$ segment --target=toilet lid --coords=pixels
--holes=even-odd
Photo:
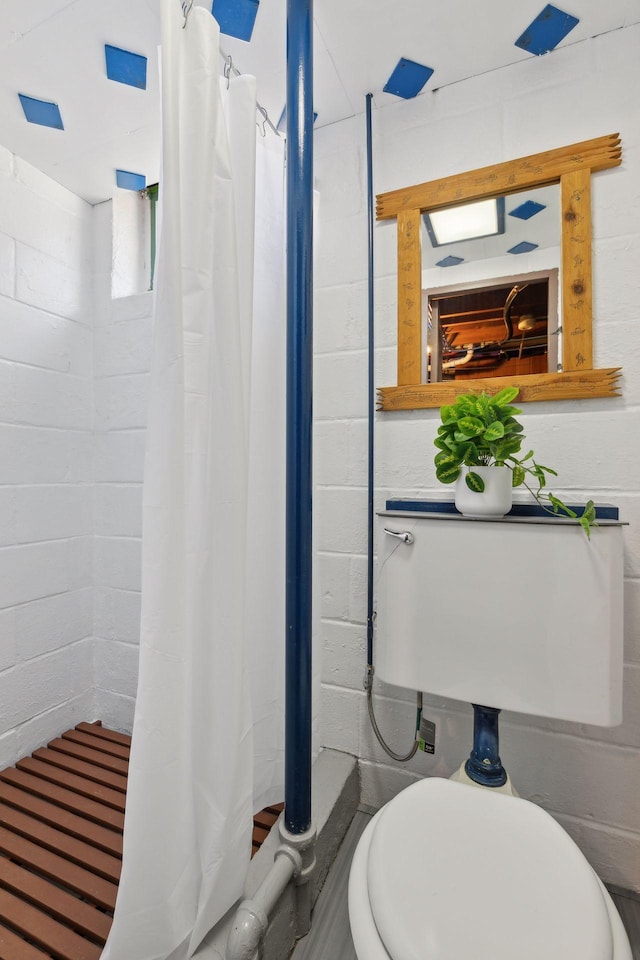
[[[406,789],[380,812],[368,852],[367,875],[370,904],[378,934],[392,960],[534,960],[611,960],[613,953],[610,922],[597,877],[575,844],[550,815],[529,801],[438,778],[427,778]]]

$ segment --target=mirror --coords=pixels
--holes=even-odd
[[[620,138],[615,134],[512,161],[377,195],[377,219],[397,219],[398,237],[398,385],[378,389],[379,410],[437,407],[451,402],[457,394],[472,389],[498,390],[507,385],[519,387],[518,402],[616,396],[620,368],[593,370],[591,292],[591,173],[621,164]],[[556,264],[545,263],[551,286],[553,269],[560,271],[557,298],[560,306],[556,335],[561,331],[560,348],[551,342],[553,318],[547,324],[547,371],[502,373],[497,369],[489,378],[477,367],[474,377],[444,377],[441,358],[432,359],[433,350],[450,347],[439,316],[437,326],[430,325],[429,309],[453,308],[455,304],[445,302],[446,289],[433,299],[428,272],[438,269],[440,278],[468,259],[461,252],[473,249],[482,252],[470,263],[478,295],[487,293],[505,256],[513,263],[519,254],[539,257],[548,248],[530,247],[534,241],[516,240],[527,245],[515,254],[504,247],[504,230],[478,227],[475,239],[442,238],[436,216],[462,206],[480,206],[480,200],[505,205],[503,220],[507,222],[512,209],[552,184],[556,184],[559,232]],[[520,261],[527,267],[523,274],[539,272],[540,260],[534,265]],[[501,257],[482,253],[496,248],[501,243]],[[503,303],[503,337],[508,330]],[[525,278],[510,285],[507,298],[514,286],[524,285]],[[500,271],[508,284],[510,270]]]
[[[553,185],[454,207],[444,213],[448,220],[439,223],[437,214],[423,213],[422,249],[423,341],[426,345],[426,374],[421,380],[429,383],[467,379],[557,372],[559,332],[557,281],[560,259],[559,185]]]

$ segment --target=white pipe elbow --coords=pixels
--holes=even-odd
[[[273,866],[252,898],[242,901],[236,912],[226,947],[225,960],[254,960],[257,956],[257,948],[268,927],[269,915],[291,879],[299,873],[302,868],[302,860],[299,852],[284,845],[276,850]]]
[[[254,901],[249,899],[242,902],[238,908],[235,915],[233,925],[230,932],[225,953],[225,960],[254,960],[257,956],[257,947],[268,927],[268,916]]]

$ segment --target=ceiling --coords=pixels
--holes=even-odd
[[[0,14],[0,144],[93,204],[114,195],[116,168],[143,174],[149,184],[157,181],[159,170],[159,106],[157,48],[159,41],[159,0],[4,0]],[[364,112],[364,94],[372,92],[376,109],[398,99],[382,90],[401,56],[429,67],[434,71],[420,96],[427,98],[433,90],[532,56],[513,44],[544,7],[544,0],[491,0],[490,4],[469,0],[337,0],[316,0],[314,18],[314,104],[318,127]],[[286,0],[260,0],[251,42],[222,36],[222,46],[240,71],[258,76],[258,98],[276,125],[285,103]],[[556,49],[640,21],[640,0],[556,0],[556,6],[580,20]],[[105,43],[148,58],[146,91],[107,79],[105,71]],[[59,104],[65,130],[26,122],[18,93]]]

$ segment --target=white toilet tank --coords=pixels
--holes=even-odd
[[[606,726],[614,726],[622,721],[623,607],[623,552],[621,524],[605,520],[586,537],[579,525],[565,521],[529,519],[472,520],[456,515],[419,514],[389,511],[378,515],[376,676],[391,684],[469,702],[526,713]],[[410,534],[411,543],[392,534]]]

